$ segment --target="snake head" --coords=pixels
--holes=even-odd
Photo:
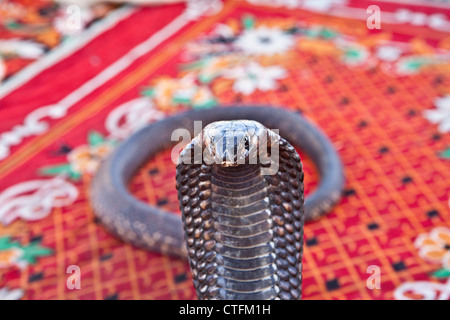
[[[272,132],[261,124],[255,121],[245,120],[235,120],[231,121],[222,121],[214,122],[208,125],[203,129],[202,133],[203,155],[205,162],[219,164],[225,166],[234,166],[245,163],[256,164],[258,157],[262,150],[266,151],[270,137],[273,136]]]

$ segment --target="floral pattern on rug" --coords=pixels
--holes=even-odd
[[[416,240],[415,243],[416,248],[419,250],[419,255],[425,260],[432,263],[436,264],[441,265],[441,268],[434,272],[433,272],[432,276],[439,278],[445,278],[450,277],[450,228],[442,227],[438,227],[433,229],[430,233],[426,234],[419,235]]]
[[[97,4],[90,6],[78,6],[80,19],[76,19],[80,26],[71,27],[70,21],[70,16],[73,12],[70,4],[58,3],[52,0],[39,0],[35,1],[17,0],[0,1],[0,83],[13,75],[31,63],[36,61],[63,42],[68,41],[74,36],[80,33],[94,22],[103,18],[109,13],[117,7],[117,5],[107,4]]]
[[[14,266],[18,267],[22,269],[26,268],[28,265],[36,263],[38,258],[47,256],[52,254],[52,250],[48,248],[41,246],[39,241],[31,243],[27,245],[23,245],[18,242],[14,241],[9,237],[0,237],[0,268],[8,268]]]
[[[450,228],[444,227],[436,227],[428,233],[419,235],[415,240],[414,244],[418,251],[419,256],[428,262],[441,266],[436,270],[430,274],[430,281],[405,282],[394,290],[394,297],[399,300],[448,300],[450,297],[449,283],[450,285]],[[446,283],[439,282],[447,279]]]
[[[83,174],[93,175],[100,164],[101,160],[105,158],[113,149],[115,142],[113,141],[106,140],[104,136],[97,132],[93,131],[88,134],[88,143],[85,145],[81,145],[68,152],[67,157],[67,162],[62,164],[53,165],[44,167],[39,170],[39,173],[44,176],[66,176],[71,179],[76,181],[80,179]]]
[[[5,227],[17,219],[32,221],[43,219],[55,208],[72,204],[78,196],[77,184],[84,175],[92,176],[103,159],[113,150],[117,140],[122,140],[143,125],[163,118],[167,115],[185,109],[198,109],[214,107],[221,103],[218,92],[226,88],[239,97],[278,90],[283,87],[283,81],[299,71],[287,63],[288,58],[305,52],[334,59],[344,67],[370,70],[377,68],[394,77],[412,76],[436,68],[449,71],[450,61],[448,52],[432,47],[418,40],[400,44],[382,36],[365,37],[347,33],[339,28],[316,24],[309,24],[295,19],[259,18],[246,14],[239,19],[231,18],[215,25],[212,31],[186,44],[183,52],[184,62],[178,66],[177,76],[160,75],[141,88],[140,96],[118,107],[109,114],[104,126],[111,136],[95,131],[89,132],[86,143],[68,148],[63,162],[41,168],[37,174],[51,178],[47,182],[30,180],[17,186],[21,190],[12,197],[4,192],[0,193],[9,203],[0,209],[0,221]],[[450,275],[449,236],[450,228],[440,227],[418,237],[415,242],[420,257],[440,267],[429,276],[434,279],[448,279]],[[13,40],[0,41],[0,75],[10,76],[12,63],[17,59],[37,59],[48,51],[50,39]],[[0,268],[24,268],[37,262],[38,258],[53,254],[51,250],[36,243],[23,246],[9,237],[0,238]],[[445,94],[435,99],[434,104],[422,115],[442,134],[450,132],[450,96]],[[20,299],[24,292],[19,289],[0,288],[0,298]],[[436,154],[443,159],[450,159],[450,147]],[[60,28],[54,27],[63,37],[71,36]],[[13,21],[9,28],[15,29]],[[66,196],[65,202],[60,200]]]
[[[282,19],[276,18],[257,18],[249,14],[243,14],[240,19],[232,18],[215,25],[211,32],[187,43],[183,53],[184,61],[179,67],[179,76],[175,78],[162,76],[154,80],[152,84],[142,89],[141,94],[152,99],[156,106],[165,113],[185,108],[205,108],[214,107],[217,103],[217,89],[229,88],[235,93],[247,96],[259,92],[278,90],[285,78],[289,77],[291,72],[296,72],[286,61],[305,52],[320,56],[327,56],[348,67],[366,70],[377,68],[390,75],[397,77],[414,75],[430,68],[450,69],[450,52],[432,47],[420,40],[399,43],[392,41],[385,35],[369,35],[353,34],[348,29],[342,30],[338,27],[333,27],[300,21],[293,18]],[[430,110],[425,115],[432,123],[439,123],[439,129],[443,132],[450,130],[447,111],[448,97],[436,100],[437,111]]]

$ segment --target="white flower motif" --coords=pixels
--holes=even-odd
[[[9,39],[7,40],[0,40],[0,52],[4,54],[15,54],[21,57],[28,59],[34,59],[38,58],[44,54],[44,49],[41,45],[29,40]]]
[[[217,35],[226,38],[232,37],[234,36],[234,32],[232,28],[229,26],[223,23],[218,23],[220,24],[217,24],[213,32]]]
[[[286,70],[280,67],[276,66],[265,67],[255,62],[252,61],[247,64],[233,68],[225,72],[224,77],[230,79],[234,79],[233,88],[234,91],[247,95],[251,94],[256,90],[266,91],[276,89],[276,80],[284,78],[286,75]]]
[[[245,30],[234,43],[235,47],[248,55],[267,55],[267,56],[284,53],[292,48],[294,44],[294,40],[292,36],[283,32],[283,31],[277,28],[259,27]]]
[[[22,289],[15,289],[1,288],[0,291],[0,300],[20,300],[24,294],[24,290]]]
[[[72,167],[75,172],[81,174],[86,173],[92,176],[97,170],[100,165],[100,163],[113,149],[113,144],[109,142],[105,142],[97,146],[82,145],[78,146],[70,152],[67,156],[67,158]]]
[[[450,271],[450,228],[444,227],[435,227],[430,233],[426,234],[422,234],[417,237],[414,244],[419,250],[419,256],[430,262],[435,263],[441,264],[446,269]]]
[[[424,111],[424,117],[432,123],[439,124],[438,129],[440,132],[445,133],[450,132],[450,94],[443,97],[439,97],[435,99],[434,104],[436,108],[435,110],[428,110]]]
[[[402,53],[402,51],[400,48],[393,46],[384,45],[379,47],[378,47],[376,51],[376,54],[379,59],[383,61],[390,62],[394,61],[398,59]]]
[[[7,268],[13,265],[15,265],[21,268],[25,268],[27,266],[27,262],[22,260],[21,259],[24,253],[20,248],[12,248],[10,249],[2,252],[0,258],[0,268]]]

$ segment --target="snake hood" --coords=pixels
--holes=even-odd
[[[243,164],[269,163],[271,154],[275,154],[272,149],[278,146],[279,139],[277,134],[256,121],[246,120],[235,120],[233,121],[217,121],[206,126],[199,135],[194,138],[186,150],[193,148],[201,152],[203,163],[210,165],[216,164],[224,166],[235,166]],[[180,155],[181,162],[191,159],[184,157],[186,153]]]
[[[303,173],[300,158],[293,147],[284,139],[258,122],[245,120],[211,122],[185,149],[194,151],[194,163],[182,163],[177,165],[177,184],[178,196],[183,219],[188,257],[197,294],[200,299],[299,299],[301,295],[300,281],[304,212],[304,200]],[[270,177],[265,173],[262,161],[266,157],[268,168],[274,163],[279,163],[281,171],[276,175]],[[203,152],[203,161],[195,163],[196,150]],[[292,283],[280,282],[282,278],[292,277]],[[279,150],[280,158],[273,151]],[[187,151],[185,155],[193,155]]]

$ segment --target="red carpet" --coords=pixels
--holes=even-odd
[[[96,221],[89,203],[90,180],[100,161],[121,140],[142,125],[188,108],[214,108],[226,103],[278,105],[300,112],[322,128],[333,142],[343,160],[347,182],[343,198],[336,208],[323,219],[306,225],[303,282],[303,299],[382,299],[423,298],[423,290],[430,287],[435,294],[427,297],[437,299],[445,292],[444,285],[450,277],[450,183],[450,9],[378,2],[344,1],[347,5],[326,1],[324,7],[278,8],[237,1],[226,1],[218,10],[195,17],[199,12],[191,7],[187,14],[183,5],[149,8],[121,8],[117,20],[79,48],[28,79],[26,74],[16,86],[0,94],[0,282],[0,295],[25,299],[196,299],[187,263],[132,247],[111,236]],[[129,187],[142,200],[178,213],[173,164],[168,150],[146,164]],[[371,3],[381,7],[381,29],[368,30],[366,9]],[[67,267],[77,265],[81,273],[81,290],[67,288]],[[318,177],[310,161],[305,157],[307,193],[315,187]],[[58,47],[46,54],[54,55]]]

